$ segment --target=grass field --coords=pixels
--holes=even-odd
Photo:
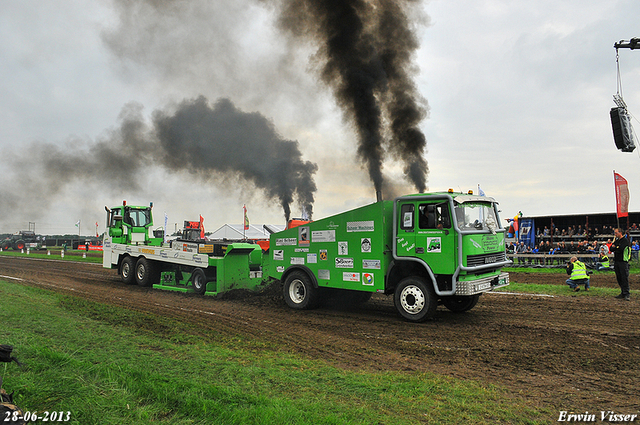
[[[102,252],[98,251],[89,251],[89,252],[77,250],[67,250],[63,258],[61,255],[61,251],[58,247],[58,249],[31,251],[28,255],[26,251],[23,253],[16,251],[4,251],[0,252],[0,255],[17,257],[32,258],[57,260],[72,261],[95,263],[102,263]]]
[[[520,399],[489,383],[458,380],[429,373],[372,372],[347,370],[282,352],[265,341],[251,340],[242,335],[226,337],[192,328],[187,323],[92,302],[0,280],[2,337],[0,343],[14,345],[14,355],[27,366],[23,370],[13,363],[0,366],[6,391],[16,391],[15,402],[25,411],[68,411],[71,424],[411,424],[421,423],[524,424],[546,423],[553,413],[534,410]]]

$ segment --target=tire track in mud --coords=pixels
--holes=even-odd
[[[36,286],[138,311],[177,318],[210,335],[237,336],[264,342],[267,346],[327,361],[339,367],[353,369],[434,372],[450,376],[506,386],[514,396],[524,398],[533,406],[584,411],[637,409],[640,403],[637,392],[640,363],[640,334],[637,327],[640,301],[623,302],[607,298],[584,296],[535,297],[527,295],[484,294],[476,308],[465,314],[453,314],[440,307],[434,320],[419,324],[405,322],[397,315],[391,298],[375,294],[367,304],[350,308],[330,304],[316,310],[296,311],[287,308],[278,290],[271,290],[261,295],[239,292],[230,297],[213,298],[123,285],[114,270],[101,269],[101,265],[0,256],[0,275],[23,279],[14,283]],[[556,282],[560,277],[535,274],[536,282]]]

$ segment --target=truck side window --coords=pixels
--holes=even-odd
[[[406,204],[401,206],[400,228],[403,230],[412,230],[414,227],[414,209],[415,209],[413,204]]]
[[[436,229],[451,228],[451,222],[449,214],[449,205],[446,203],[434,204],[423,204],[419,206],[419,229]]]
[[[121,213],[120,209],[112,209],[110,213],[110,222],[109,227],[116,227],[116,221],[115,217],[121,215]]]

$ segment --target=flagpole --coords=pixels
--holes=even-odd
[[[617,228],[620,228],[619,218],[618,211],[618,191],[616,183],[615,174],[616,174],[614,169],[613,171],[614,179],[614,189],[616,196],[616,214],[617,224]]]

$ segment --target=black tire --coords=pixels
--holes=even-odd
[[[11,248],[11,243],[6,241],[2,244],[2,249],[5,251]]]
[[[460,313],[468,311],[472,309],[478,302],[480,294],[469,296],[458,296],[442,297],[442,303],[446,308],[455,313]]]
[[[199,294],[204,295],[206,291],[207,283],[206,275],[202,269],[198,268],[193,271],[191,278],[192,283],[194,291]]]
[[[128,285],[135,283],[135,262],[133,257],[127,256],[122,261],[120,267],[119,273],[123,282]]]
[[[138,285],[143,287],[147,287],[159,282],[159,274],[157,271],[158,267],[154,261],[142,257],[136,262],[135,275],[135,280]]]
[[[406,319],[413,322],[423,322],[435,314],[437,307],[437,300],[435,292],[432,285],[426,284],[422,277],[412,276],[403,279],[396,288],[394,294],[394,303],[401,316]]]
[[[21,250],[25,248],[25,242],[23,240],[20,240],[16,241],[14,248],[16,250]]]
[[[300,310],[309,309],[316,307],[318,303],[318,292],[308,275],[301,271],[294,271],[288,275],[283,285],[283,295],[286,302],[289,307]]]

